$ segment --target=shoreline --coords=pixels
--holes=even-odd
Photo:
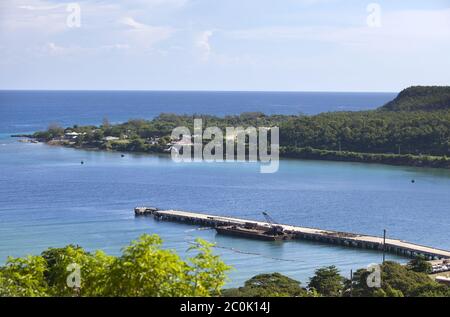
[[[323,161],[374,164],[378,164],[394,166],[400,166],[422,168],[428,168],[450,170],[450,158],[445,156],[439,156],[423,155],[421,156],[409,154],[375,153],[371,153],[344,151],[325,150],[310,148],[297,148],[286,146],[280,146],[280,159],[308,160]],[[65,142],[52,140],[49,141],[39,140],[30,135],[12,136],[10,137],[25,137],[50,146],[60,146],[80,150],[106,152],[111,152],[146,155],[158,155],[169,156],[170,153],[162,151],[134,151],[114,149],[104,149],[97,146],[78,146],[71,144],[65,144]]]

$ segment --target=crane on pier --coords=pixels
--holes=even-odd
[[[269,224],[271,228],[272,233],[277,234],[283,234],[284,232],[284,230],[282,226],[278,224],[277,223],[267,212],[262,212],[262,213],[266,220]]]

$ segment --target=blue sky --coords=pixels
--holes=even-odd
[[[270,90],[293,91],[398,91],[410,85],[450,85],[450,0],[413,1],[409,0],[382,1],[322,0],[125,0],[95,1],[1,0],[0,5],[0,89],[62,89],[181,90]],[[67,23],[69,2],[80,6],[81,27],[69,27]],[[381,10],[377,27],[367,22],[374,13],[367,10],[370,3],[376,3]]]

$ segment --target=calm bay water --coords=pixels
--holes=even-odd
[[[102,249],[116,255],[123,246],[144,233],[158,233],[165,240],[165,246],[183,254],[197,236],[217,243],[216,251],[234,268],[229,285],[237,285],[257,273],[279,271],[304,282],[320,266],[335,264],[346,274],[351,270],[382,260],[380,253],[299,241],[273,243],[219,236],[212,230],[201,230],[194,226],[164,222],[155,222],[150,218],[134,218],[133,206],[146,204],[166,208],[181,209],[262,220],[261,211],[267,210],[278,222],[314,227],[379,235],[385,227],[390,236],[428,245],[450,249],[450,223],[448,215],[450,203],[450,171],[316,161],[282,160],[278,174],[260,174],[258,164],[242,163],[202,163],[176,164],[164,156],[136,155],[127,154],[123,159],[118,153],[83,151],[37,144],[23,144],[9,137],[10,133],[28,132],[44,128],[51,122],[59,122],[64,125],[98,123],[105,116],[116,122],[138,117],[150,118],[161,112],[225,114],[259,110],[268,113],[314,113],[324,111],[368,109],[377,107],[393,97],[388,94],[231,93],[203,93],[57,92],[0,92],[0,262],[5,262],[7,255],[18,256],[40,253],[44,248],[72,243],[81,245],[89,250]],[[390,254],[389,259],[407,261]]]

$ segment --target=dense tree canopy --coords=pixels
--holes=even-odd
[[[246,281],[243,287],[228,289],[224,290],[223,294],[224,296],[239,297],[303,297],[308,296],[308,292],[302,287],[300,282],[292,279],[279,273],[273,273],[271,274],[263,274],[257,275]]]
[[[30,256],[23,258],[9,258],[6,264],[0,268],[0,296],[177,296],[210,296],[219,295],[226,280],[225,272],[231,268],[224,264],[218,256],[213,254],[211,250],[212,245],[202,240],[197,240],[196,244],[189,249],[196,254],[184,261],[175,251],[161,249],[162,240],[156,235],[142,235],[137,241],[133,241],[129,246],[124,249],[122,255],[118,257],[110,256],[101,251],[90,253],[80,247],[70,245],[63,248],[51,248],[45,251],[39,256]],[[71,273],[76,273],[77,266],[79,270],[79,285],[67,283],[71,278]]]
[[[224,290],[223,296],[244,296],[253,297],[276,296],[307,297],[319,296],[346,297],[352,296],[355,297],[450,297],[450,287],[436,282],[425,272],[417,272],[418,269],[426,269],[430,263],[419,258],[411,260],[408,265],[403,265],[393,262],[386,262],[380,266],[380,285],[369,284],[368,281],[372,272],[366,269],[361,269],[356,272],[351,280],[341,276],[337,268],[333,266],[319,268],[311,278],[307,288],[302,288],[300,282],[297,281],[278,273],[266,274],[260,274],[248,280],[243,287],[228,289]]]
[[[423,110],[428,111],[440,109],[450,109],[450,87],[446,86],[414,86],[401,91],[397,98],[383,106],[380,110],[395,111],[410,111]]]
[[[358,270],[353,276],[352,284],[352,288],[347,284],[345,296],[351,296],[378,297],[432,297],[436,296],[441,297],[450,297],[450,287],[437,283],[430,278],[426,273],[413,271],[415,270],[409,266],[406,266],[393,262],[388,261],[381,265],[381,288],[370,288],[367,283],[367,278],[371,272],[365,269]]]
[[[432,273],[432,266],[430,262],[426,261],[426,259],[422,257],[418,257],[413,259],[408,263],[408,268],[412,270],[412,271],[425,273],[429,274]]]
[[[381,280],[381,287],[370,287],[367,281],[371,272],[365,269],[357,270],[351,280],[344,278],[334,266],[317,269],[306,288],[302,287],[300,282],[279,273],[259,274],[246,281],[242,287],[222,290],[226,281],[226,273],[229,267],[222,262],[218,256],[212,253],[212,245],[199,239],[189,250],[196,253],[184,261],[174,251],[161,249],[161,239],[155,235],[144,235],[123,249],[122,255],[117,257],[108,255],[101,251],[91,253],[78,246],[69,245],[63,248],[50,248],[38,256],[29,256],[22,258],[9,258],[6,264],[0,267],[0,296],[115,296],[150,296],[203,296],[258,297],[315,297],[319,296],[388,297],[450,297],[450,287],[436,282],[426,273],[417,271],[426,268],[429,263],[419,259],[411,261],[407,266],[392,262],[386,262],[380,266]],[[78,283],[69,284],[77,280],[73,275],[79,268]]]
[[[339,270],[334,266],[330,266],[316,270],[315,274],[312,278],[311,276],[308,286],[309,289],[317,291],[320,295],[331,297],[335,297],[340,296],[344,288],[344,283],[345,279],[339,274]]]

